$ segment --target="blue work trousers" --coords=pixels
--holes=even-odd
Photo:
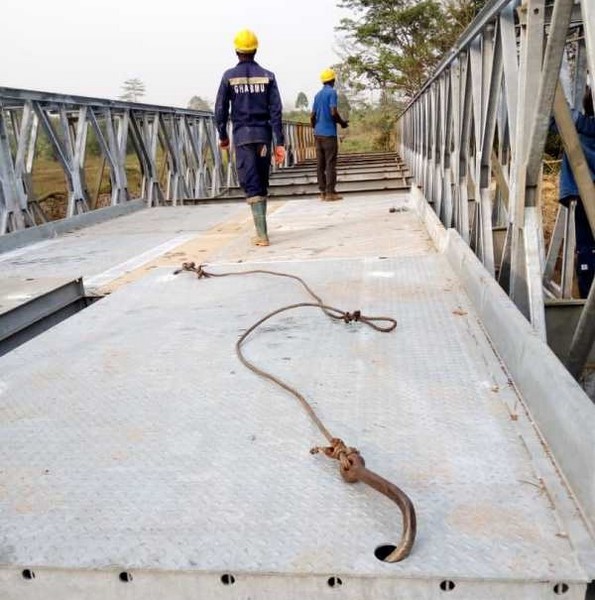
[[[270,145],[261,143],[255,143],[236,146],[235,150],[236,154],[236,165],[239,182],[244,191],[247,198],[258,196],[266,197],[268,193],[269,176],[271,161],[271,149]]]

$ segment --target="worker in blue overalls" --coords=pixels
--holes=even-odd
[[[571,166],[568,156],[564,152],[559,183],[560,203],[568,208],[571,202],[576,202],[575,217],[576,255],[575,269],[581,299],[588,296],[595,274],[595,240]],[[590,172],[591,178],[595,183],[595,113],[591,89],[587,88],[583,101],[584,115],[577,110],[572,110],[572,115],[579,138]]]
[[[266,218],[266,203],[268,190],[273,134],[275,140],[274,161],[280,165],[285,159],[284,140],[282,124],[282,103],[274,74],[255,63],[255,56],[258,46],[258,39],[251,30],[242,30],[235,37],[234,44],[239,63],[224,73],[218,92],[215,105],[215,116],[221,148],[228,149],[230,144],[227,128],[231,104],[231,118],[233,129],[233,138],[239,182],[245,193],[247,201],[251,208],[257,235],[252,241],[256,246],[269,246]]]

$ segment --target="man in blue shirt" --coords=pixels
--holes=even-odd
[[[324,87],[316,94],[310,118],[316,140],[317,174],[318,186],[321,193],[321,200],[332,201],[343,199],[336,191],[336,170],[338,149],[337,124],[344,128],[348,127],[348,121],[342,119],[338,112],[337,105],[337,93],[334,88],[336,77],[335,72],[331,69],[325,69],[320,76]]]
[[[572,201],[576,201],[575,221],[576,243],[576,273],[581,298],[587,298],[595,273],[595,241],[571,167],[568,157],[564,153],[560,176],[560,203],[568,207]],[[593,102],[591,90],[588,88],[583,100],[584,115],[574,109],[572,113],[576,128],[583,151],[590,170],[591,177],[595,182],[595,120]]]
[[[231,104],[231,117],[238,178],[251,208],[257,235],[252,241],[256,246],[269,246],[266,218],[266,202],[268,191],[272,139],[274,134],[276,145],[274,155],[275,162],[280,165],[285,158],[284,141],[282,122],[282,103],[274,74],[260,66],[254,59],[258,46],[258,39],[251,30],[242,30],[235,37],[234,44],[239,63],[224,73],[218,92],[215,105],[215,117],[221,148],[228,149],[230,144],[227,128]]]

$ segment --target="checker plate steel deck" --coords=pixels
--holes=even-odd
[[[331,431],[360,450],[370,468],[402,487],[417,505],[418,539],[411,556],[400,564],[386,564],[374,557],[376,547],[398,540],[401,519],[394,505],[366,486],[344,484],[335,461],[309,454],[310,447],[325,442],[292,397],[243,368],[233,351],[237,336],[264,313],[307,298],[297,283],[265,275],[199,280],[192,274],[160,269],[124,287],[0,360],[1,460],[0,597],[5,598],[74,598],[83,589],[87,598],[322,598],[339,593],[342,598],[438,598],[445,594],[440,586],[453,581],[455,598],[555,598],[555,584],[568,586],[564,598],[582,598],[586,577],[547,489],[547,477],[531,455],[538,446],[541,460],[552,466],[507,372],[492,347],[457,276],[417,223],[418,247],[402,256],[281,261],[266,253],[268,264],[219,262],[208,267],[215,272],[264,267],[300,275],[331,305],[372,315],[394,316],[400,324],[395,332],[381,335],[358,324],[334,323],[312,307],[285,314],[266,324],[246,344],[247,357],[301,389]],[[35,579],[24,580],[22,569],[34,570]],[[129,573],[133,581],[120,581],[120,572]],[[291,220],[280,211],[274,218]]]

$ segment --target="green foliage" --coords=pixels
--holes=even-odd
[[[132,102],[137,102],[145,95],[146,91],[146,87],[144,83],[138,78],[132,78],[123,82],[122,87],[121,85],[122,91],[120,98],[122,100]]]
[[[45,131],[42,127],[39,127],[38,132],[35,149],[35,156],[44,159],[48,161],[56,161],[57,159],[52,145]]]
[[[562,140],[558,132],[549,131],[547,136],[544,150],[544,154],[552,159],[561,159],[563,155],[564,151]]]
[[[343,46],[343,69],[351,88],[356,92],[369,87],[407,96],[413,96],[428,77],[432,69],[453,44],[464,28],[474,16],[476,8],[474,0],[360,0],[341,0],[340,6],[353,11],[354,17],[343,19],[337,29],[345,35]]]
[[[301,123],[310,123],[309,112],[305,112],[302,110],[295,110],[293,111],[285,111],[283,114],[283,120]]]
[[[208,101],[199,96],[194,95],[188,103],[188,108],[192,110],[205,111],[212,112],[212,107]]]
[[[17,145],[16,140],[16,136],[11,119],[5,117],[4,124],[9,145],[12,153],[15,154]]]
[[[87,144],[86,148],[87,150],[87,154],[93,156],[99,156],[102,154],[101,149],[95,130],[91,127],[89,127],[87,135]]]
[[[485,0],[442,0],[443,8],[445,16],[449,24],[449,31],[452,41],[451,45],[455,43],[457,38],[473,19],[485,4]]]
[[[296,99],[295,104],[295,108],[298,110],[308,110],[309,104],[309,102],[306,94],[302,91],[300,91]]]
[[[351,103],[348,96],[346,92],[341,90],[337,90],[337,109],[339,113],[344,119],[348,119],[351,112]]]
[[[360,103],[351,112],[349,128],[340,133],[344,139],[343,151],[393,151],[396,146],[396,123],[397,117],[402,107],[401,103],[397,102],[391,94],[383,94],[378,102],[372,103]]]
[[[394,150],[396,143],[396,120],[403,106],[398,100],[405,101],[417,93],[439,61],[452,46],[486,0],[339,0],[341,7],[349,9],[353,16],[342,20],[338,30],[344,35],[340,45],[341,63],[332,67],[338,72],[339,105],[342,93],[350,109],[339,108],[341,115],[351,109],[350,126],[344,134],[343,151]],[[371,90],[379,91],[379,100],[371,102]]]
[[[340,114],[344,119],[348,119],[352,108],[352,99],[355,99],[356,94],[351,90],[347,83],[349,75],[348,69],[343,64],[339,63],[332,67],[336,74],[335,87],[338,97],[337,108]]]
[[[301,110],[308,110],[309,106],[309,100],[307,96],[304,92],[299,92],[297,97],[296,100],[295,105],[296,109]]]
[[[342,20],[339,30],[346,33],[350,47],[349,53],[344,62],[346,69],[375,88],[400,87],[410,93],[423,82],[428,64],[434,62],[439,53],[426,39],[428,30],[435,29],[440,15],[439,4],[434,0],[427,0],[407,6],[407,0],[344,0],[342,6],[355,11],[359,19],[346,18]]]
[[[35,147],[35,156],[46,161],[58,161],[56,153],[44,128],[39,126]],[[96,134],[93,128],[89,126],[87,131],[86,152],[86,156],[100,156],[102,153]],[[54,131],[59,139],[62,139],[62,132],[56,118],[50,117],[50,121],[54,127]]]

